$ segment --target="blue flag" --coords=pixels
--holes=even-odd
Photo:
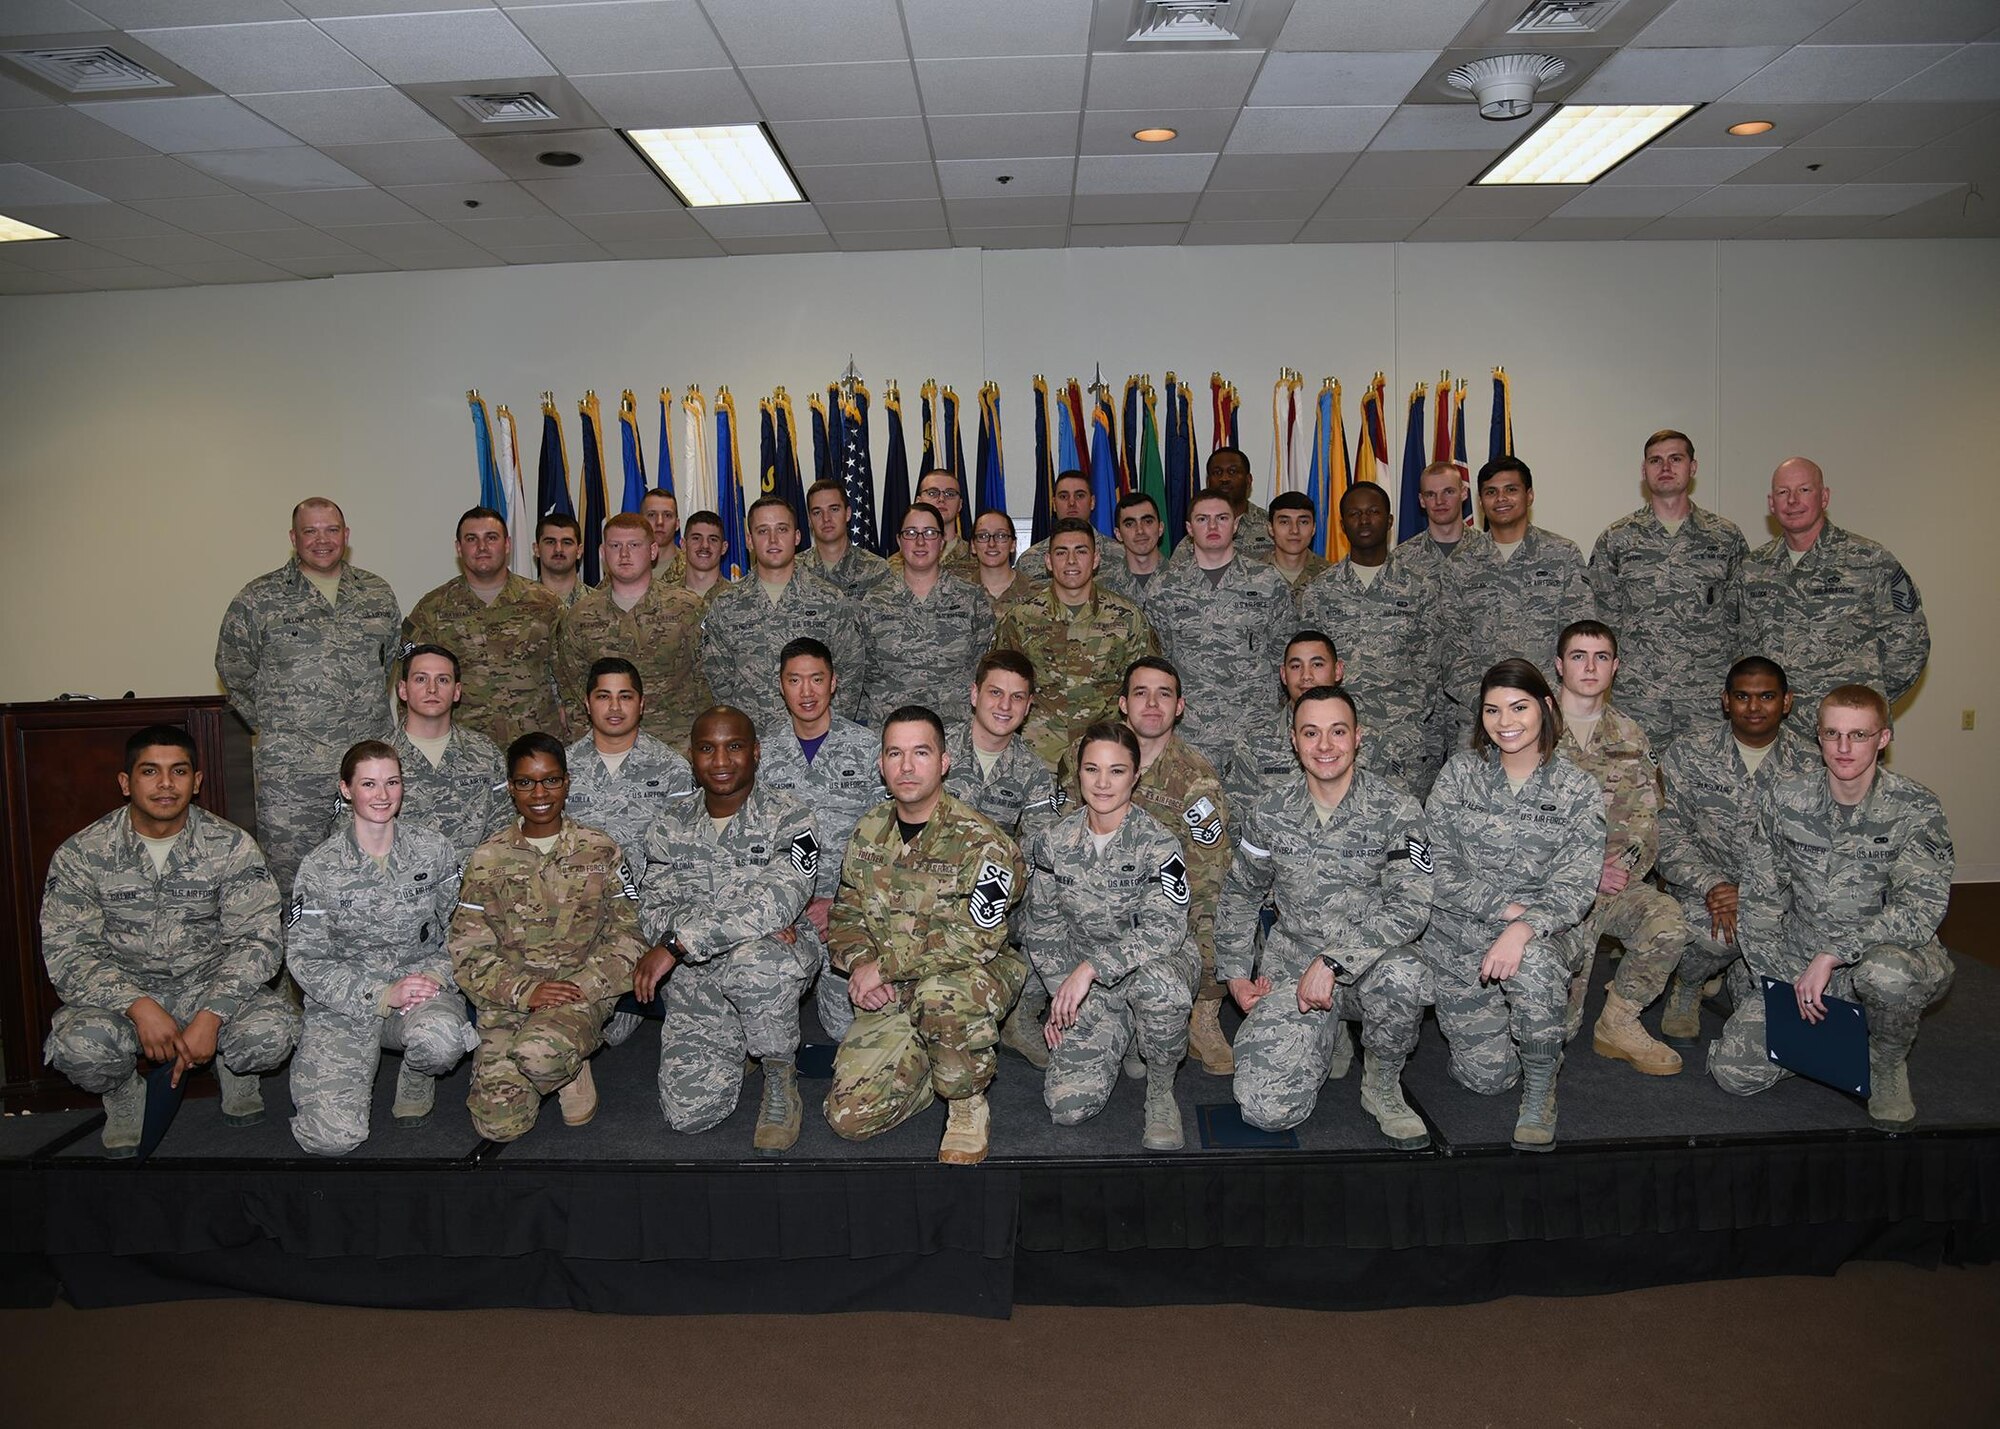
[[[812,441],[815,482],[834,478],[834,473],[830,463],[829,431],[827,405],[816,395],[809,400],[812,431]]]
[[[624,484],[621,512],[639,512],[647,487],[646,474],[636,415],[636,398],[628,388],[621,393],[619,412],[621,452],[624,475]]]
[[[731,581],[740,579],[749,568],[745,523],[739,444],[740,438],[733,395],[724,387],[718,393],[715,412],[716,440],[717,506],[725,543],[722,574]]]
[[[543,424],[538,467],[537,518],[557,513],[574,516],[575,512],[569,484],[569,466],[560,422],[552,392],[542,393]]]
[[[945,464],[956,479],[960,494],[959,537],[963,540],[970,540],[973,514],[969,488],[971,484],[963,448],[958,397],[953,389],[945,388],[942,395],[942,423],[941,444],[949,456]]]
[[[1118,497],[1117,466],[1117,419],[1109,390],[1101,388],[1096,395],[1091,424],[1089,475],[1095,504],[1093,523],[1100,534],[1111,535],[1115,529],[1115,510]]]
[[[659,468],[658,488],[670,494],[675,494],[673,451],[671,439],[671,412],[673,401],[667,389],[661,388],[659,394],[660,414],[659,418],[658,463]]]
[[[1426,386],[1419,382],[1410,396],[1407,413],[1399,507],[1398,540],[1408,539],[1426,529],[1427,521],[1418,498],[1421,473],[1425,466],[1425,410]],[[1441,398],[1448,401],[1449,393],[1441,391]]]
[[[486,405],[476,390],[467,393],[470,413],[474,427],[476,459],[480,484],[479,504],[501,513],[504,522],[508,512],[508,504],[493,447]]]
[[[900,393],[896,383],[890,382],[885,390],[884,407],[888,425],[888,445],[885,467],[879,537],[874,548],[878,554],[888,556],[897,546],[896,536],[911,504],[912,496]]]
[[[982,385],[979,393],[980,415],[977,443],[977,512],[982,514],[990,510],[1006,514],[1007,508],[1000,424],[1000,398],[998,385],[990,382]]]
[[[603,463],[600,404],[595,391],[589,391],[579,406],[583,445],[583,472],[584,512],[580,522],[583,535],[581,570],[584,584],[596,587],[601,579],[600,559],[603,525],[609,519],[608,500]]]
[[[1062,472],[1084,470],[1086,465],[1083,454],[1079,446],[1079,437],[1070,405],[1067,401],[1059,401],[1057,418],[1056,473],[1059,477]]]

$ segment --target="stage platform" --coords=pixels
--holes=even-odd
[[[1920,1123],[1894,1137],[1874,1130],[1856,1099],[1795,1078],[1754,1099],[1728,1097],[1706,1076],[1698,1050],[1677,1078],[1644,1078],[1589,1051],[1587,1031],[1571,1049],[1559,1084],[1560,1144],[1548,1155],[1510,1149],[1516,1095],[1479,1098],[1448,1080],[1442,1038],[1429,1022],[1404,1082],[1434,1141],[1420,1154],[1391,1150],[1357,1104],[1359,1067],[1329,1086],[1292,1145],[1204,1145],[1207,1121],[1231,1107],[1228,1082],[1189,1066],[1178,1081],[1189,1146],[1169,1155],[1141,1149],[1142,1086],[1123,1081],[1104,1114],[1077,1129],[1050,1124],[1038,1072],[1008,1053],[993,1088],[993,1155],[978,1169],[938,1167],[941,1106],[868,1144],[839,1141],[817,1113],[825,1075],[804,1081],[808,1111],[799,1145],[779,1162],[750,1157],[757,1078],[721,1128],[689,1137],[666,1129],[656,1099],[657,1023],[594,1061],[602,1109],[587,1128],[564,1127],[551,1100],[534,1132],[505,1148],[480,1141],[464,1113],[465,1067],[442,1086],[431,1122],[411,1131],[391,1125],[392,1068],[378,1077],[373,1137],[347,1159],[306,1158],[290,1138],[284,1078],[267,1081],[265,1125],[227,1128],[214,1098],[191,1100],[148,1165],[101,1159],[96,1112],[0,1117],[0,1299],[19,1305],[61,1295],[79,1306],[236,1294],[388,1306],[564,1306],[637,1313],[902,1309],[1005,1316],[1013,1303],[1252,1303],[1336,1308],[1469,1300],[1511,1293],[1576,1293],[1737,1274],[1827,1272],[1855,1256],[1985,1261],[2000,1242],[2000,970],[1961,959],[1950,998],[1928,1018],[1910,1067]],[[1703,1036],[1719,1031],[1721,1008],[1709,1006]]]

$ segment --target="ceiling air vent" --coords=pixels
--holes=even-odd
[[[1126,38],[1136,42],[1203,42],[1234,41],[1240,38],[1240,14],[1247,7],[1242,0],[1139,0],[1134,8],[1132,28]]]
[[[174,87],[174,82],[157,74],[108,46],[78,46],[4,51],[1,56],[65,92],[79,94]]]
[[[456,102],[481,124],[499,124],[548,121],[559,117],[557,111],[531,91],[506,94],[455,95]]]
[[[1542,36],[1584,35],[1601,30],[1626,0],[1538,0],[1524,11],[1505,33],[1517,35]]]

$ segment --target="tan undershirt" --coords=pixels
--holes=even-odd
[[[632,751],[628,749],[615,753],[606,753],[601,750],[597,751],[609,774],[615,777]]]
[[[526,837],[525,841],[540,853],[545,855],[551,852],[555,846],[560,836],[559,834],[542,837]]]
[[[440,766],[445,755],[450,738],[450,733],[434,738],[421,738],[410,735],[406,728],[405,736],[434,769]]]
[[[1367,566],[1352,564],[1351,569],[1364,589],[1371,588],[1385,567],[1381,566]]]
[[[973,753],[980,770],[982,780],[991,778],[1001,753],[990,753],[981,749],[975,744],[973,748]]]
[[[782,600],[786,587],[786,583],[774,583],[760,579],[758,585],[770,602],[775,606]]]
[[[1761,748],[1755,748],[1733,739],[1737,750],[1750,774],[1754,776],[1775,745],[1767,745]]]
[[[1503,563],[1509,562],[1523,541],[1517,541],[1509,543],[1496,540],[1492,542],[1499,560]]]
[[[1801,550],[1793,550],[1787,546],[1786,553],[1788,563],[1794,567],[1799,564],[1806,552]]]
[[[172,849],[185,831],[184,827],[167,838],[157,839],[135,834],[144,846],[153,865],[156,875],[163,873]]]
[[[306,570],[302,567],[302,572],[307,579],[329,604],[337,604],[337,596],[341,580],[339,572],[329,576]]]
[[[1670,535],[1677,535],[1687,519],[1683,517],[1669,521],[1662,518],[1660,523]]]

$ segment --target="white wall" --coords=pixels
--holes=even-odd
[[[1637,504],[1638,440],[1662,424],[1689,430],[1701,451],[1700,498],[1764,540],[1763,489],[1778,459],[1803,452],[1827,467],[1837,520],[1891,545],[1923,588],[1936,642],[1930,671],[1899,717],[1897,767],[1939,790],[1953,819],[1963,879],[2000,879],[2000,680],[1984,628],[2000,605],[2000,566],[1985,551],[1995,510],[1985,416],[2000,385],[2000,244],[1986,242],[1393,245],[816,255],[359,276],[260,286],[0,299],[0,700],[44,699],[60,690],[162,694],[211,689],[212,636],[225,602],[248,577],[282,562],[288,509],[308,490],[336,496],[349,514],[357,561],[390,579],[407,605],[450,573],[450,524],[477,492],[463,391],[472,386],[515,409],[531,466],[540,390],[557,391],[574,445],[576,398],[593,386],[612,413],[621,386],[639,392],[650,455],[656,389],[730,384],[754,443],[755,398],[781,383],[803,404],[854,356],[877,395],[877,469],[885,452],[879,400],[885,378],[901,379],[914,463],[918,384],[931,375],[959,390],[969,454],[982,379],[1002,384],[1012,500],[1025,511],[1033,459],[1031,377],[1177,373],[1201,386],[1220,368],[1243,392],[1243,442],[1263,480],[1270,466],[1270,385],[1281,365],[1342,379],[1351,438],[1360,388],[1377,367],[1388,372],[1395,466],[1405,394],[1443,368],[1471,378],[1469,446],[1484,455],[1489,366],[1504,362],[1514,379],[1517,446],[1537,470],[1538,520],[1587,546],[1607,521]],[[1197,401],[1197,432],[1207,448],[1206,395]],[[1976,733],[1958,728],[1965,708],[1980,711]]]

